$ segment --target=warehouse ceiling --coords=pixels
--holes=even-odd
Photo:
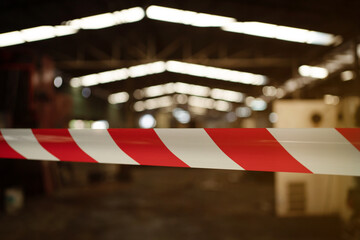
[[[283,0],[231,1],[126,1],[105,0],[51,1],[36,0],[32,1],[20,0],[1,0],[0,5],[0,33],[47,25],[59,25],[69,20],[136,7],[146,8],[151,5],[156,5],[235,18],[238,22],[260,22],[293,27],[328,33],[341,37],[342,41],[338,41],[330,46],[314,45],[228,32],[218,27],[200,27],[153,20],[146,17],[140,21],[94,30],[80,30],[77,34],[1,48],[1,51],[30,51],[43,53],[52,57],[61,73],[69,78],[142,64],[151,62],[173,60],[264,75],[269,79],[268,85],[279,87],[298,74],[298,67],[302,65],[316,65],[329,55],[345,44],[350,48],[348,42],[355,38],[360,29],[360,17],[357,12],[360,7],[360,1],[287,1]],[[111,93],[131,89],[135,89],[170,82],[179,82],[194,83],[215,88],[220,88],[239,91],[251,96],[262,96],[262,86],[251,85],[193,76],[165,72],[160,74],[150,75],[128,80],[98,85],[91,87]]]

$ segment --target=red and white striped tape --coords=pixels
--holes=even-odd
[[[9,158],[43,160],[85,162],[114,163],[122,164],[221,169],[312,173],[360,176],[360,128],[352,128],[334,129],[330,128],[314,129],[272,129],[259,128],[255,129],[119,129],[97,130],[86,129],[82,130],[70,129],[0,129],[0,158]]]

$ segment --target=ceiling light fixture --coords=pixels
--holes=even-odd
[[[110,13],[105,13],[87,17],[72,20],[65,22],[65,25],[47,26],[42,26],[5,33],[0,34],[0,47],[3,47],[21,44],[28,42],[38,41],[52,38],[57,37],[69,35],[77,33],[81,29],[99,29],[109,27],[126,23],[130,23],[139,21],[143,19],[145,15],[145,11],[140,7],[135,7],[133,8],[127,9]]]
[[[268,81],[267,76],[233,70],[188,63],[177,61],[159,61],[151,63],[143,64],[131,67],[114,70],[93,74],[78,77],[70,79],[70,85],[73,87],[88,86],[92,86],[105,83],[150,75],[161,73],[167,71],[176,73],[208,78],[218,80],[235,82],[244,84],[259,85],[265,85]],[[198,89],[194,90],[199,94],[204,95],[209,95],[207,88],[202,86],[202,90]]]
[[[319,79],[323,79],[327,77],[328,75],[328,71],[326,68],[311,66],[305,65],[301,65],[298,70],[300,75],[304,77],[310,77]]]
[[[162,21],[182,24],[186,25],[190,25],[198,27],[220,27],[232,22],[236,22],[236,19],[230,17],[226,17],[222,16],[196,12],[178,9],[159,6],[151,5],[146,10],[146,16],[151,19],[156,20]]]
[[[257,36],[261,37],[277,39],[287,41],[302,43],[327,46],[335,44],[341,42],[341,37],[332,34],[320,32],[297,28],[266,23],[258,22],[234,22],[226,25],[221,28],[226,31]]]
[[[137,95],[138,99],[156,97],[164,95],[176,93],[181,94],[196,96],[206,97],[210,97],[214,99],[232,102],[238,103],[244,100],[244,93],[234,91],[221,89],[217,88],[211,89],[209,87],[198,85],[179,82],[175,83],[170,83],[155,85],[141,89],[136,89],[134,92],[134,96]],[[141,92],[141,96],[137,93]]]

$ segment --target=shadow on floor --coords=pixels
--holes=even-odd
[[[49,197],[39,197],[28,199],[25,207],[19,215],[13,216],[0,215],[0,239],[94,239],[154,239],[158,240],[167,239],[248,239],[305,239],[309,240],[316,239],[339,239],[341,232],[341,221],[335,217],[277,218],[274,213],[274,186],[272,173],[189,169],[143,167],[132,169],[133,181],[126,183],[101,183],[90,186],[64,189]]]

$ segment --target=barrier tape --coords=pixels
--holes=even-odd
[[[326,174],[360,176],[360,128],[345,128],[335,129],[331,128],[309,129],[275,129],[258,128],[254,129],[110,129],[104,130],[82,129],[0,129],[0,158],[44,160],[80,162],[90,162],[177,167],[246,170],[282,172],[292,172]]]

